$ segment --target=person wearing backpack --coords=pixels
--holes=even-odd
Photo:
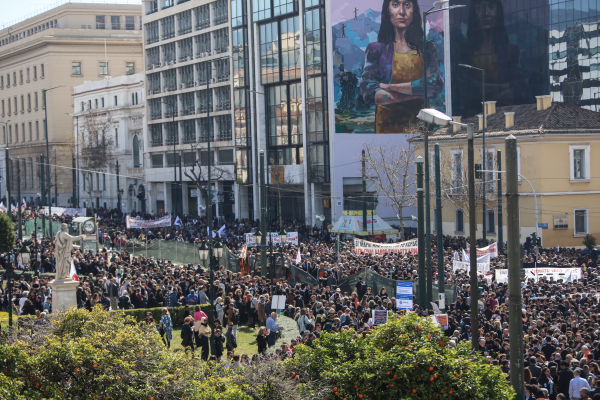
[[[225,311],[225,316],[227,320],[227,325],[229,325],[233,324],[233,334],[236,340],[237,340],[237,331],[240,317],[239,312],[240,311],[236,309],[234,305],[234,300],[230,298],[230,302],[227,306],[227,308]]]
[[[301,334],[305,331],[308,330],[308,326],[313,324],[313,321],[310,320],[307,315],[307,308],[306,310],[305,308],[301,310],[301,314],[297,321],[297,324],[299,329],[299,333]]]

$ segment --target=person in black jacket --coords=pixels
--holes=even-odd
[[[182,341],[181,345],[184,347],[186,354],[189,347],[193,353],[194,352],[193,331],[191,326],[192,322],[192,318],[189,316],[184,319],[184,323],[182,327],[181,334]]]
[[[256,338],[258,346],[258,354],[262,355],[266,351],[268,347],[268,343],[266,333],[266,327],[262,326],[264,327],[260,327]]]
[[[228,324],[228,328],[225,335],[226,341],[226,347],[228,352],[233,352],[237,346],[237,342],[235,336],[233,332],[233,324],[234,323],[230,322]]]
[[[222,336],[222,332],[220,329],[216,329],[214,334],[215,338],[215,347],[216,351],[215,353],[216,357],[220,360],[223,354],[223,343],[225,342],[225,338]]]
[[[557,393],[568,394],[569,392],[570,381],[573,379],[574,375],[573,371],[569,367],[569,363],[566,361],[561,361],[560,366],[561,370],[558,373],[557,389]]]

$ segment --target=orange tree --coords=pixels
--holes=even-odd
[[[428,320],[419,318],[414,312],[402,317],[391,316],[388,322],[373,329],[369,336],[357,335],[352,329],[334,334],[322,333],[320,339],[314,341],[314,348],[299,346],[295,348],[295,357],[284,363],[289,377],[307,385],[316,381],[330,388],[326,399],[387,399],[392,398],[422,400],[443,399],[506,400],[514,398],[514,392],[507,382],[507,376],[497,367],[491,366],[485,358],[471,352],[470,344],[461,344],[455,349],[447,348],[448,340],[441,329]]]

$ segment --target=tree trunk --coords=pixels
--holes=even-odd
[[[399,223],[400,227],[399,232],[400,237],[400,241],[404,241],[404,224],[402,216],[402,208],[400,208],[399,212],[397,215],[397,216],[399,219]]]

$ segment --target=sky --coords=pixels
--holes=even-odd
[[[29,16],[33,13],[38,14],[48,8],[52,8],[68,1],[66,0],[0,0],[0,9],[2,9],[2,13],[0,13],[0,26],[4,27],[7,24],[15,23],[24,17]],[[74,0],[71,2],[100,3],[118,3],[141,4],[141,0]]]
[[[335,13],[331,18],[331,24],[334,25],[340,22],[346,21],[354,17],[354,10],[357,9],[357,15],[361,14],[365,11],[369,9],[380,12],[382,11],[383,0],[331,0],[331,5],[332,9],[335,9]],[[442,12],[429,16],[428,20],[434,20],[441,25],[439,31],[443,31],[443,14]],[[421,9],[421,12],[425,11],[433,4],[434,0],[418,0],[418,3]],[[0,0],[1,2],[6,0]]]

